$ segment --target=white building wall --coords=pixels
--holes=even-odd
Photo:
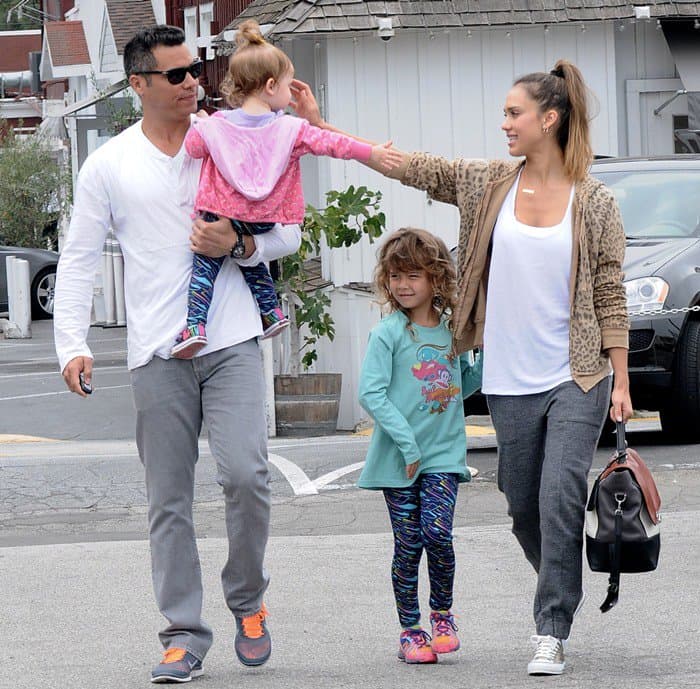
[[[622,24],[618,24],[614,33],[616,50],[616,96],[620,115],[618,119],[619,131],[619,155],[639,155],[670,154],[674,152],[673,139],[673,115],[688,115],[687,100],[684,96],[678,98],[656,115],[652,111],[671,97],[676,89],[682,88],[682,84],[676,77],[675,63],[661,28],[656,22],[638,22],[620,31]]]
[[[618,105],[616,89],[614,25],[600,23],[592,25],[560,25],[518,28],[463,31],[400,32],[389,42],[382,42],[373,35],[362,37],[330,38],[315,49],[326,55],[326,82],[314,87],[327,108],[326,119],[341,129],[378,141],[392,139],[399,149],[427,151],[448,157],[508,157],[501,126],[505,96],[517,76],[533,71],[548,71],[560,57],[569,59],[578,65],[597,100],[593,105],[592,139],[596,153],[618,154]],[[361,184],[382,191],[388,231],[407,225],[423,227],[442,237],[450,248],[457,243],[459,217],[455,208],[428,200],[424,193],[406,188],[352,161],[319,161],[321,197],[327,189]],[[344,372],[339,429],[350,429],[366,417],[356,401],[358,369],[349,342],[339,335],[333,343],[320,346],[317,370]],[[338,286],[354,281],[371,281],[377,246],[364,241],[360,246],[324,252],[324,274]],[[348,306],[334,293],[333,315],[340,331],[352,326],[360,363],[364,352],[368,333],[379,313]]]
[[[335,339],[332,343],[325,339],[320,341],[317,350],[319,358],[315,370],[342,373],[342,384],[338,425],[339,430],[354,430],[358,423],[367,418],[366,412],[360,407],[357,394],[360,371],[365,352],[369,330],[380,320],[380,308],[371,295],[357,290],[339,288],[330,293],[336,329]]]

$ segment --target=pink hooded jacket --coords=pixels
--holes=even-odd
[[[258,127],[244,127],[229,121],[221,111],[208,118],[196,118],[185,139],[186,152],[191,156],[203,160],[195,206],[196,211],[208,211],[221,216],[256,223],[278,222],[284,224],[301,223],[305,209],[301,180],[299,157],[306,154],[322,155],[365,162],[370,159],[371,145],[358,142],[348,136],[320,129],[309,124],[306,120],[288,115],[281,115],[268,124]]]

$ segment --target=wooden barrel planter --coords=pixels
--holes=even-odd
[[[277,375],[274,380],[275,398],[276,429],[279,436],[296,437],[330,435],[336,432],[339,409],[342,375],[338,374],[318,373],[320,374],[300,374],[299,376]]]

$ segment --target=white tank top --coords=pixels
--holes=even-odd
[[[572,254],[572,217],[573,185],[564,217],[560,223],[551,227],[533,227],[519,222],[515,216],[515,199],[519,175],[500,210],[493,234],[485,320],[482,391],[486,394],[521,395],[543,392],[571,379],[569,351],[570,301],[570,281]]]

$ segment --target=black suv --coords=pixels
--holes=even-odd
[[[636,408],[660,411],[663,430],[678,439],[700,441],[700,155],[677,155],[668,157],[604,159],[593,162],[591,173],[613,190],[621,209],[627,240],[624,268],[630,324],[629,362],[632,400]]]

